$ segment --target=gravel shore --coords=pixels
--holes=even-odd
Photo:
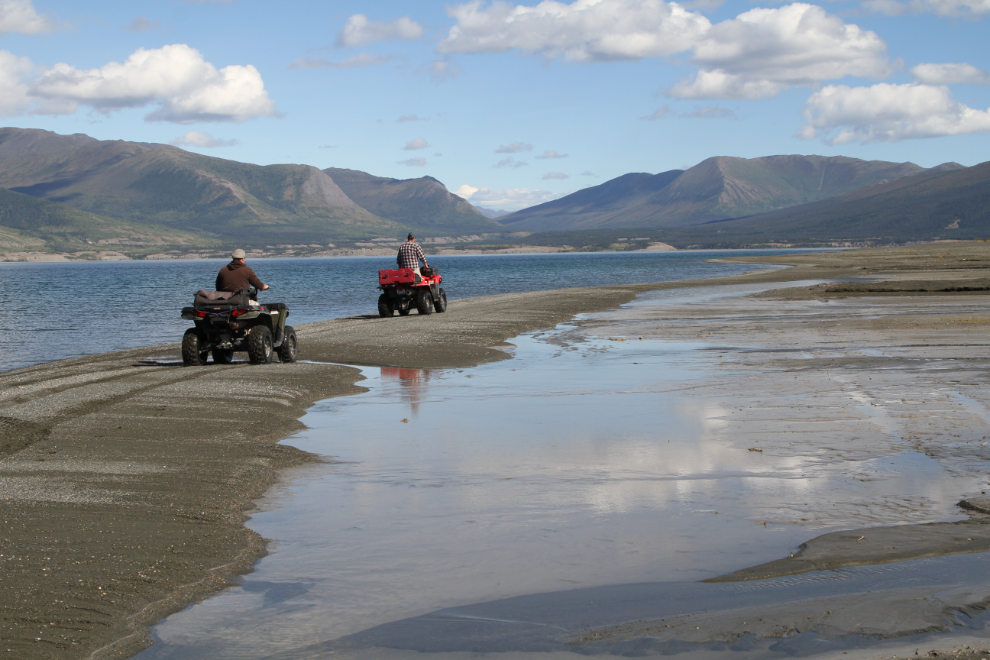
[[[990,243],[960,243],[745,259],[747,263],[787,264],[793,268],[755,271],[741,276],[702,281],[614,286],[501,295],[453,301],[445,314],[382,319],[372,315],[298,325],[301,363],[258,366],[241,363],[193,368],[182,367],[177,344],[71,359],[0,374],[0,499],[3,503],[3,532],[0,544],[0,658],[124,658],[148,645],[147,627],[171,613],[223,589],[265,554],[265,541],[242,525],[255,499],[267,490],[285,467],[320,459],[277,442],[303,427],[298,418],[317,400],[361,392],[359,371],[345,364],[423,368],[464,368],[509,357],[504,342],[524,331],[551,327],[580,313],[613,309],[647,291],[693,286],[854,279],[853,284],[798,287],[748,300],[746,307],[787,305],[788,301],[840,299],[849,304],[833,311],[888,341],[925,344],[935,353],[970,351],[977,360],[966,377],[986,386]],[[754,336],[767,330],[751,317],[729,320],[712,312],[681,310],[664,319],[664,337],[704,326],[706,332]],[[910,301],[916,307],[874,319],[855,314],[858,302],[878,297]],[[820,320],[794,318],[805,332],[814,332]],[[595,332],[621,332],[618,324]]]

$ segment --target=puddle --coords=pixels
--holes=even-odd
[[[812,526],[767,523],[781,508],[805,512],[845,498],[894,498],[908,492],[927,502],[922,520],[957,519],[940,464],[913,450],[860,463],[860,478],[847,474],[848,465],[808,456],[772,456],[727,443],[717,435],[729,411],[691,392],[703,375],[697,365],[712,358],[708,344],[645,340],[576,340],[567,325],[514,339],[514,359],[467,370],[363,369],[367,393],[320,402],[302,420],[309,428],[286,442],[334,460],[289,472],[290,483],[268,495],[248,526],[275,543],[242,585],[168,618],[154,629],[155,645],[139,655],[142,660],[209,657],[217,659],[283,657],[379,626],[449,608],[528,595],[636,583],[691,582],[779,558],[815,534]]]

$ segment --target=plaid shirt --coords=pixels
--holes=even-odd
[[[421,259],[425,265],[426,261],[425,255],[421,247],[416,243],[411,241],[407,241],[400,246],[397,256],[397,264],[399,268],[419,268],[419,262]]]

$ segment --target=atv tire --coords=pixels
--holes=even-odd
[[[446,311],[447,307],[447,298],[444,289],[440,288],[438,291],[438,296],[434,303],[434,308],[437,313],[442,313]]]
[[[233,360],[233,349],[231,348],[226,349],[214,348],[212,351],[213,360],[214,364],[230,364]]]
[[[281,362],[286,363],[295,362],[297,358],[297,338],[295,330],[290,326],[285,326],[283,340],[278,350],[278,355]]]
[[[378,300],[378,310],[381,317],[390,317],[393,315],[393,311],[388,301],[388,296],[385,294],[381,294]]]
[[[189,366],[202,366],[206,364],[209,352],[201,350],[203,342],[201,337],[195,328],[188,328],[185,333],[182,342],[182,356],[184,365]]]
[[[420,315],[428,315],[434,313],[432,297],[427,289],[419,293],[416,299],[416,303],[417,309]]]
[[[248,353],[251,364],[266,364],[271,363],[274,351],[273,346],[273,339],[270,331],[265,325],[257,325],[251,329],[248,338]]]

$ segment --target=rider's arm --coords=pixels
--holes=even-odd
[[[269,288],[266,284],[262,283],[255,273],[251,269],[248,279],[251,285],[252,285],[259,290],[265,290]]]

